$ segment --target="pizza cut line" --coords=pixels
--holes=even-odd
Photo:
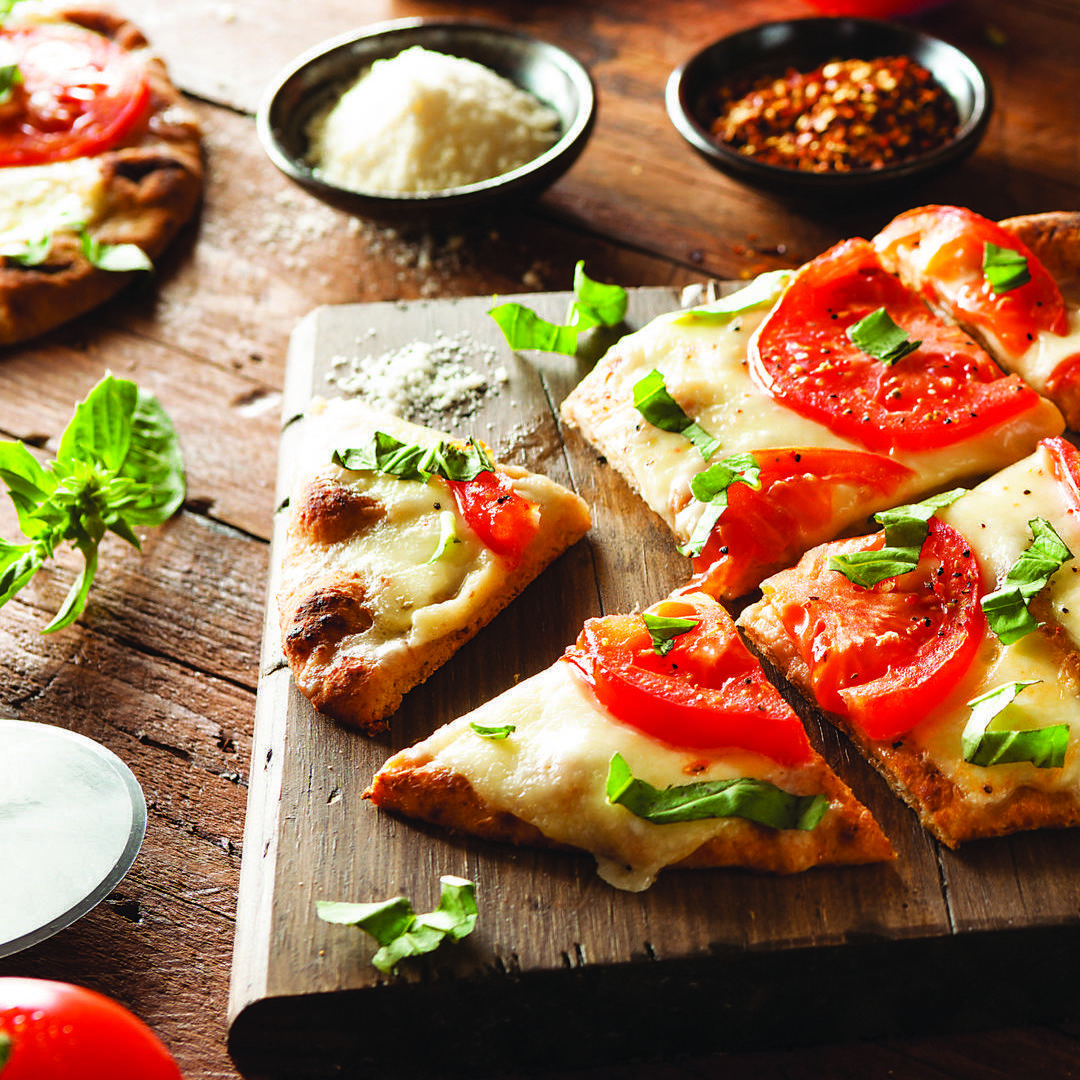
[[[0,344],[12,344],[36,336],[104,302],[128,283],[132,270],[158,258],[177,231],[195,213],[202,187],[203,172],[198,121],[169,79],[165,66],[135,25],[106,8],[32,0],[20,0],[0,23],[0,66],[10,73],[0,104]]]

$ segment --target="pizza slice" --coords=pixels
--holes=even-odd
[[[767,274],[742,291],[704,308],[664,315],[618,343],[563,403],[562,415],[593,443],[670,526],[683,552],[691,556],[699,585],[717,597],[732,599],[750,592],[766,574],[794,562],[804,550],[863,523],[873,512],[993,471],[1030,453],[1040,437],[1059,434],[1065,425],[1057,409],[1014,376],[1008,376],[962,331],[933,314],[922,300],[884,268],[868,241],[856,239],[840,244],[794,273]]]
[[[979,339],[1006,371],[1019,374],[1030,386],[1059,404],[1071,428],[1080,428],[1080,305],[1075,283],[1080,272],[1080,213],[1033,215],[996,224],[967,209],[953,206],[924,206],[899,215],[872,241],[884,263],[943,313]]]
[[[455,441],[448,436],[369,409],[356,400],[314,401],[300,423],[304,425],[297,441],[304,452],[292,494],[277,597],[283,649],[299,687],[321,713],[371,732],[383,728],[405,693],[427,677],[515,597],[544,568],[588,530],[591,520],[584,500],[553,481],[519,467],[495,463],[483,443]]]
[[[705,594],[688,592],[664,600],[642,613],[589,619],[576,643],[554,665],[391,758],[376,775],[368,795],[378,807],[501,842],[582,849],[595,856],[600,877],[617,888],[638,891],[648,887],[662,867],[735,867],[790,874],[815,866],[867,863],[893,858],[891,846],[872,817],[811,746],[801,722],[750,655],[723,606]]]
[[[165,66],[136,26],[106,7],[39,0],[5,5],[0,34],[0,65],[4,73],[0,105],[0,344],[16,343],[46,331],[105,301],[129,282],[134,271],[147,270],[198,205],[203,176],[198,119],[170,81]]]
[[[1059,436],[1042,442],[1033,454],[972,489],[882,514],[883,533],[831,542],[808,552],[797,565],[762,582],[762,599],[745,610],[738,621],[755,647],[849,736],[934,835],[947,845],[1034,828],[1080,825],[1080,451]]]

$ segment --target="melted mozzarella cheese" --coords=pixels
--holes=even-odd
[[[1017,373],[1036,390],[1043,391],[1051,377],[1060,364],[1080,354],[1080,310],[1070,307],[1068,311],[1068,327],[1064,336],[1045,331],[1040,332],[1031,346],[1021,355],[1010,361],[1009,369]],[[992,353],[996,349],[995,355],[1006,355],[996,340],[991,338],[990,343]]]
[[[103,178],[100,165],[95,158],[81,158],[73,160],[42,165],[0,168],[0,248],[15,247],[59,231],[76,229],[81,225],[91,224],[102,212],[105,194]]]
[[[648,887],[661,869],[688,856],[709,839],[732,827],[733,819],[716,819],[660,825],[651,823],[606,800],[605,781],[613,754],[622,754],[634,775],[659,788],[699,781],[754,776],[797,794],[808,794],[805,777],[753,752],[726,751],[724,756],[669,747],[613,720],[569,663],[559,662],[467,715],[442,728],[416,748],[431,754],[435,762],[465,777],[483,801],[534,825],[550,839],[589,851],[596,858],[599,876],[615,887],[638,892]],[[515,724],[514,733],[502,740],[485,739],[471,730],[470,723],[491,726]]]
[[[633,385],[655,368],[664,375],[666,388],[686,413],[722,444],[712,462],[736,453],[787,447],[821,447],[854,450],[865,449],[776,401],[750,378],[746,357],[749,340],[768,312],[767,303],[724,324],[690,322],[682,312],[661,316],[617,344],[564,403],[564,416],[584,428],[590,440],[621,470],[682,542],[686,542],[706,507],[690,492],[690,481],[708,465],[684,435],[660,430],[647,422],[633,406]],[[893,493],[869,497],[851,487],[837,488],[832,517],[816,532],[807,532],[806,546],[829,539],[881,509],[916,499],[945,486],[1000,468],[1033,451],[1039,437],[1061,433],[1065,424],[1054,406],[1045,401],[1009,425],[942,449],[888,455],[914,471],[908,481]]]

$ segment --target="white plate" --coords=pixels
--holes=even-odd
[[[100,902],[127,873],[141,845],[146,828],[146,806],[141,787],[127,766],[109,750],[83,735],[43,723],[0,718],[0,958],[36,944],[76,921]]]

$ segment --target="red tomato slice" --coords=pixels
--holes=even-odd
[[[145,114],[151,96],[142,68],[125,51],[102,35],[68,23],[0,30],[8,63],[16,63],[23,82],[14,85],[10,101],[0,107],[0,166],[44,164],[102,153],[125,138]]]
[[[148,1026],[116,1001],[95,992],[69,984],[38,979],[9,977],[0,978],[0,1035],[10,1040],[9,1057],[0,1074],[6,1080],[183,1080],[181,1072],[165,1047]]]
[[[962,534],[934,517],[917,568],[911,572],[864,589],[828,567],[830,556],[883,547],[884,533],[826,544],[807,553],[796,567],[772,578],[766,587],[769,599],[808,669],[815,696],[822,707],[844,717],[868,738],[878,740],[895,738],[914,728],[956,685],[974,659],[985,630],[978,563]]]
[[[813,261],[795,276],[779,303],[750,342],[750,371],[755,380],[772,396],[795,411],[872,450],[884,452],[934,449],[950,446],[986,432],[1036,406],[1040,398],[1016,376],[1004,376],[985,351],[978,347],[966,334],[932,314],[918,296],[885,270],[867,241],[856,239],[843,242]],[[920,348],[891,365],[864,353],[848,339],[847,328],[882,307]]]
[[[1050,456],[1052,469],[1055,477],[1064,489],[1069,506],[1066,513],[1073,515],[1080,513],[1080,451],[1064,437],[1059,436],[1042,440],[1040,445],[1046,449]]]
[[[910,468],[881,455],[866,452],[824,448],[800,447],[756,452],[755,457],[761,469],[759,490],[738,482],[728,489],[728,505],[699,556],[693,558],[694,585],[715,596],[738,597],[757,585],[766,573],[793,562],[809,545],[839,531],[829,528],[845,488],[853,489],[845,497],[862,504],[890,497],[915,474]]]
[[[599,702],[619,721],[669,745],[700,750],[734,747],[761,753],[785,765],[803,764],[813,756],[804,728],[795,713],[766,678],[760,665],[748,652],[726,611],[710,598],[701,594],[655,604],[650,613],[676,618],[698,618],[697,626],[675,638],[672,649],[664,656],[657,654],[641,614],[588,619],[574,647],[567,649],[563,658],[575,666],[590,684]]]
[[[989,331],[1010,355],[1022,355],[1042,330],[1061,335],[1067,331],[1067,309],[1058,285],[1034,254],[1020,240],[1000,226],[968,209],[951,206],[928,206],[906,212],[892,221],[872,242],[887,266],[899,270],[902,278],[921,290],[930,301],[946,308],[950,315],[965,326]],[[1025,256],[1031,281],[1006,292],[997,295],[983,273],[984,248],[987,242]]]
[[[483,471],[470,481],[447,481],[461,515],[483,543],[512,569],[519,564],[527,547],[538,531],[540,518],[538,506],[516,492],[509,477],[499,472]]]

